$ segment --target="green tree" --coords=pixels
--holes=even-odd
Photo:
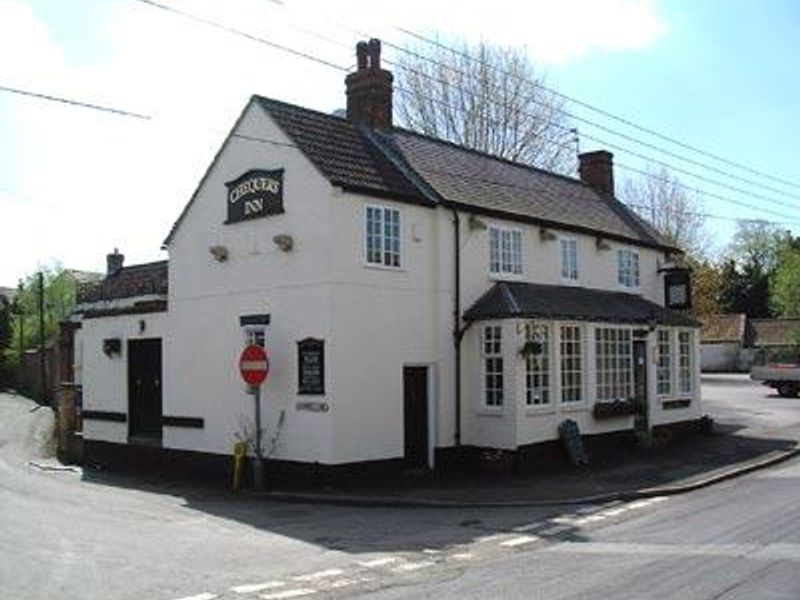
[[[771,281],[771,301],[776,313],[782,317],[800,317],[800,237],[793,241],[787,242],[779,255],[778,263]]]
[[[12,327],[12,314],[11,305],[4,296],[0,296],[0,390],[10,384],[11,376],[11,368],[8,351],[12,341],[13,332]]]
[[[75,307],[77,288],[82,281],[97,279],[99,275],[64,269],[59,263],[41,268],[44,282],[44,312],[45,338],[50,339],[57,334],[60,321],[68,317]],[[16,363],[20,347],[27,349],[38,346],[39,340],[39,283],[38,272],[27,275],[20,283],[14,304],[13,333],[13,342],[8,352]]]
[[[772,224],[762,221],[744,221],[739,223],[738,228],[728,248],[728,259],[724,264],[722,270],[722,281],[720,294],[721,308],[726,312],[742,312],[753,318],[763,318],[772,316],[774,305],[771,294],[775,287],[770,284],[777,270],[782,250],[793,243],[791,235]]]

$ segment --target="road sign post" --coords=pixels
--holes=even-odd
[[[255,459],[253,465],[253,476],[254,488],[259,491],[264,488],[264,469],[262,439],[261,412],[261,396],[260,391],[261,385],[266,379],[269,372],[269,362],[266,350],[259,345],[249,345],[242,352],[239,363],[240,372],[245,382],[252,388],[254,396],[256,437],[255,444]]]

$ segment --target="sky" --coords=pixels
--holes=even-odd
[[[800,81],[795,72],[800,50],[800,4],[793,0],[666,1],[652,0],[495,0],[491,2],[382,2],[290,0],[158,0],[163,4],[352,69],[356,41],[370,35],[399,46],[414,43],[401,28],[448,40],[482,41],[523,48],[551,87],[585,104],[566,103],[566,109],[591,123],[578,122],[582,151],[604,147],[614,151],[618,182],[645,166],[646,157],[667,162],[685,185],[699,189],[711,247],[721,252],[735,230],[737,219],[769,219],[800,236]],[[118,247],[130,264],[165,258],[161,244],[247,100],[256,93],[328,112],[345,106],[343,72],[177,15],[138,0],[0,0],[0,86],[79,100],[149,116],[147,120],[70,106],[0,91],[0,286],[11,286],[40,267],[58,263],[69,268],[103,272],[106,253]],[[725,163],[674,144],[586,107],[585,103],[730,162]],[[621,137],[618,133],[646,142],[650,148]]]

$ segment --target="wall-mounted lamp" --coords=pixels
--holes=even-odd
[[[483,221],[473,214],[470,214],[468,218],[468,226],[470,230],[483,230],[487,229],[487,224]]]
[[[551,230],[544,227],[540,227],[539,231],[540,239],[543,241],[553,241],[557,239],[557,235]]]
[[[209,248],[209,251],[215,260],[219,262],[225,262],[228,258],[228,251],[227,247],[220,245],[214,245]]]
[[[607,251],[612,249],[611,244],[605,238],[597,236],[596,241],[596,249],[599,251]]]
[[[273,241],[280,250],[284,252],[290,252],[293,248],[293,239],[291,235],[285,234],[280,234],[273,237]]]
[[[107,338],[103,340],[103,351],[108,357],[112,357],[116,355],[120,355],[122,350],[121,338]]]

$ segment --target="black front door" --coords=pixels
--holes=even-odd
[[[634,340],[633,345],[634,375],[634,401],[637,411],[637,426],[647,426],[647,353],[647,345],[645,340]]]
[[[428,467],[428,371],[426,367],[404,367],[403,373],[404,379],[404,454],[407,465],[415,467]]]
[[[144,339],[142,340],[129,340],[128,345],[128,391],[129,439],[134,442],[155,443],[160,442],[162,435],[162,354],[161,339]]]

